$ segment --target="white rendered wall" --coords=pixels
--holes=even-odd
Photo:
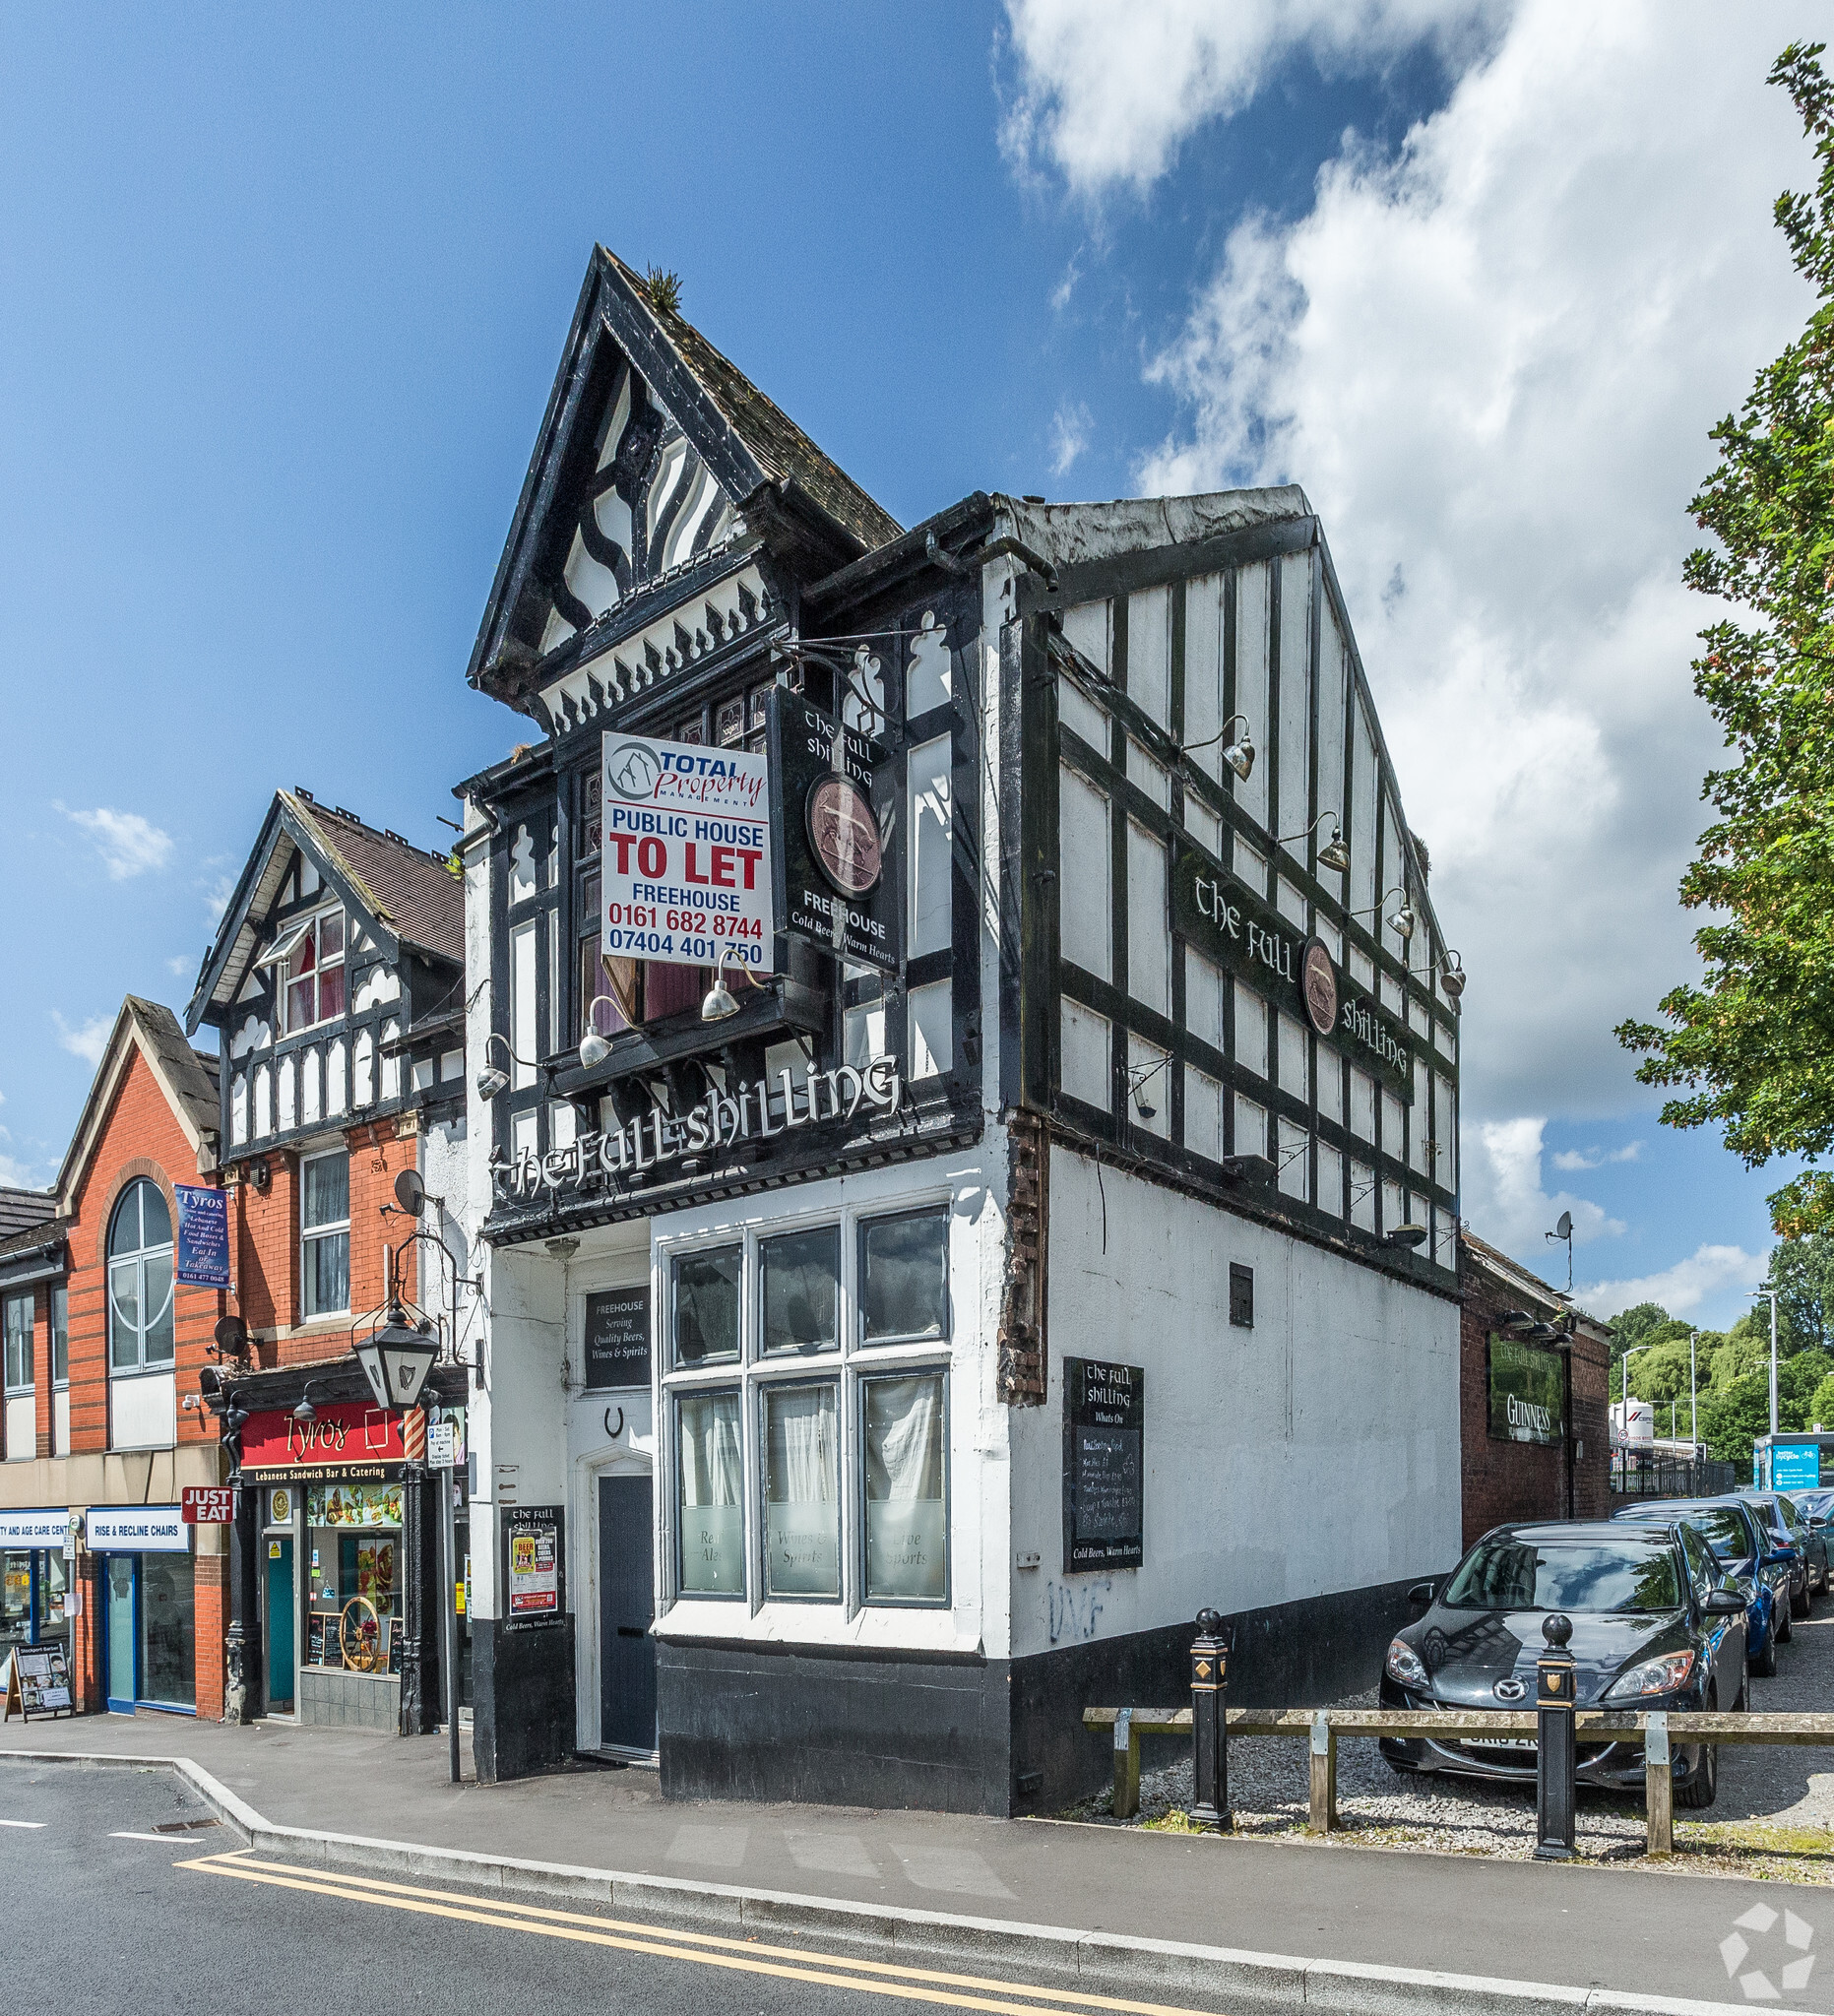
[[[1043,1409],[1013,1410],[1013,1549],[1039,1551],[1040,1568],[1013,1572],[1013,1657],[1190,1620],[1207,1604],[1227,1614],[1442,1571],[1460,1552],[1458,1305],[1296,1239],[1125,1172],[1055,1148],[1049,1168],[1048,1400]],[[1062,1575],[1062,1363],[1068,1357],[1109,1358],[1145,1369],[1144,1566]],[[1228,1323],[1229,1263],[1254,1268],[1255,1327]]]

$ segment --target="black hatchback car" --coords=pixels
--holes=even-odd
[[[1425,1612],[1393,1639],[1384,1662],[1380,1697],[1384,1707],[1460,1709],[1533,1707],[1544,1616],[1558,1610],[1570,1618],[1578,1707],[1620,1711],[1743,1709],[1745,1702],[1745,1598],[1720,1568],[1707,1542],[1691,1524],[1679,1520],[1664,1525],[1577,1521],[1498,1527],[1475,1544],[1443,1585],[1423,1584],[1412,1593]],[[1381,1740],[1381,1752],[1396,1769],[1530,1781],[1537,1771],[1533,1737],[1449,1737]],[[1640,1790],[1645,1774],[1641,1745],[1583,1740],[1576,1747],[1580,1783]],[[1676,1745],[1675,1797],[1684,1807],[1707,1807],[1717,1794],[1717,1749],[1711,1745]]]

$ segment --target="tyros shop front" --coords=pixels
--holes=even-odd
[[[290,1409],[254,1410],[243,1429],[240,1480],[258,1503],[257,1586],[261,1624],[262,1678],[267,1714],[295,1716],[302,1723],[396,1731],[400,1725],[400,1691],[410,1565],[405,1498],[408,1473],[402,1417],[361,1401],[317,1402],[304,1421]],[[466,1513],[457,1517],[463,1557]]]

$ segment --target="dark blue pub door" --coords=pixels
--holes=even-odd
[[[610,1476],[599,1480],[599,1549],[601,1744],[648,1752],[657,1748],[657,1675],[655,1640],[648,1634],[654,1617],[652,1480],[647,1476]]]

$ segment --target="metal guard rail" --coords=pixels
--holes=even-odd
[[[1229,1735],[1307,1737],[1310,1746],[1309,1832],[1328,1835],[1337,1826],[1336,1770],[1338,1738],[1342,1735],[1449,1738],[1505,1735],[1538,1736],[1538,1716],[1534,1711],[1332,1709],[1228,1709],[1225,1728]],[[1834,1747],[1834,1714],[1654,1712],[1626,1715],[1580,1709],[1575,1716],[1575,1739],[1632,1741],[1644,1746],[1648,1854],[1673,1853],[1673,1743],[1704,1740],[1749,1744]],[[1139,1812],[1140,1737],[1150,1734],[1190,1734],[1194,1724],[1191,1708],[1093,1708],[1083,1711],[1085,1728],[1113,1732],[1113,1811],[1116,1818],[1131,1819]]]

